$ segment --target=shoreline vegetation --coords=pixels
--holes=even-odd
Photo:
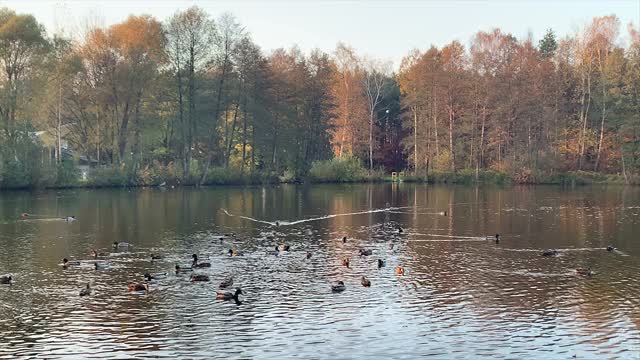
[[[397,65],[364,55],[347,44],[337,43],[335,50],[262,49],[236,17],[229,13],[211,14],[194,5],[162,20],[150,15],[129,15],[125,20],[106,26],[89,26],[78,38],[49,33],[35,16],[0,7],[0,190],[84,187],[239,185],[287,183],[343,183],[392,181],[391,172],[403,172],[402,181],[456,184],[640,184],[640,30],[636,24],[624,24],[614,15],[595,17],[571,34],[556,34],[549,28],[541,39],[518,38],[497,28],[480,29],[465,44],[455,39],[443,46],[428,46],[430,39],[425,36],[423,48],[409,51]],[[620,42],[626,30],[629,42]]]
[[[171,166],[149,167],[136,171],[122,167],[104,167],[92,169],[85,179],[81,178],[81,170],[70,162],[64,162],[56,167],[39,169],[31,173],[0,174],[0,192],[7,190],[19,190],[85,188],[167,187],[192,186],[245,186],[275,184],[332,184],[400,182],[413,183],[472,185],[548,185],[575,186],[601,184],[606,185],[640,185],[640,180],[636,178],[630,179],[618,174],[606,174],[582,171],[549,173],[526,171],[508,173],[490,170],[463,169],[455,172],[447,171],[433,171],[421,174],[406,172],[401,176],[394,177],[389,173],[379,170],[370,172],[360,164],[359,159],[336,159],[314,162],[308,174],[303,177],[297,177],[292,173],[285,172],[281,174],[270,173],[242,174],[231,169],[217,168],[209,168],[209,174],[201,184],[201,174],[193,174],[185,181],[183,176],[171,171]]]

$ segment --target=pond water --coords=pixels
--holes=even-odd
[[[280,359],[294,357],[313,359],[337,358],[446,359],[492,358],[503,359],[619,359],[640,358],[640,189],[631,187],[521,187],[503,188],[441,187],[401,184],[202,188],[118,190],[81,190],[0,193],[0,274],[13,274],[13,284],[0,286],[0,358],[143,358],[147,357]],[[190,282],[188,274],[175,274],[174,265],[190,266],[193,253],[212,267],[194,271],[210,276],[211,282]],[[219,283],[229,275],[242,290],[239,303],[214,299]],[[127,283],[142,282],[145,273],[168,272],[167,278],[150,282],[148,293],[128,293]],[[95,270],[91,250],[96,249],[107,269]],[[332,293],[330,286],[341,280],[347,287],[343,293]],[[64,257],[82,262],[65,270],[60,264]],[[132,243],[132,249],[113,250],[113,241]],[[558,249],[558,257],[542,257],[543,249]],[[80,298],[79,292],[89,281],[92,295]],[[594,276],[577,275],[578,267],[591,268]],[[290,252],[275,253],[277,244],[290,244]],[[360,248],[373,250],[372,256],[358,256]],[[372,284],[364,288],[359,281],[364,274]],[[58,219],[71,214],[78,219],[72,223]],[[404,276],[395,275],[396,265],[405,268]],[[228,257],[230,247],[242,256]],[[151,261],[151,254],[163,255],[163,259]],[[490,237],[500,232],[499,245]],[[385,260],[386,266],[378,268],[377,259]],[[348,256],[350,268],[341,263]],[[21,212],[32,216],[21,220]]]

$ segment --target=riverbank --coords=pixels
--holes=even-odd
[[[299,177],[286,172],[280,175],[266,172],[250,174],[242,174],[237,171],[221,168],[213,168],[202,185],[207,186],[223,185],[244,186],[296,183],[300,184],[327,183],[371,183],[394,182],[437,184],[484,185],[510,186],[515,185],[546,185],[577,186],[597,184],[610,185],[640,185],[640,179],[628,177],[626,181],[621,175],[579,171],[547,174],[543,173],[533,174],[525,179],[519,178],[508,173],[488,170],[476,172],[472,169],[465,169],[454,172],[432,171],[425,175],[414,175],[409,172],[396,176],[376,170],[370,174],[363,170],[326,172],[321,176],[316,172],[311,171],[308,175]],[[0,191],[9,190],[87,188],[150,187],[198,186],[199,175],[184,179],[176,174],[156,173],[148,169],[134,173],[108,167],[95,169],[89,174],[82,176],[73,169],[63,167],[55,173],[34,181],[24,180],[20,182],[3,182],[7,177],[0,177]]]

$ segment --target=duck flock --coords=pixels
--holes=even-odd
[[[176,274],[190,273],[189,282],[210,282],[210,276],[203,274],[196,274],[193,270],[211,268],[211,262],[201,262],[197,254],[191,254],[191,265],[175,264],[174,269]],[[76,268],[87,262],[92,262],[95,270],[108,270],[111,264],[105,260],[111,253],[102,253],[92,249],[91,254],[92,259],[82,260],[70,260],[64,257],[60,265],[63,269]],[[150,291],[150,286],[154,281],[161,280],[170,275],[167,271],[160,273],[145,273],[142,279],[130,282],[125,289],[132,293],[144,294]],[[216,299],[225,301],[234,300],[237,305],[241,304],[239,297],[242,293],[240,286],[233,289],[234,281],[233,276],[227,276],[220,283],[215,295]],[[115,251],[127,251],[133,247],[132,243],[115,241],[112,246]],[[279,244],[270,252],[277,256],[292,250],[289,244]],[[346,284],[340,280],[329,286],[332,293],[340,293],[346,290]],[[0,275],[0,284],[11,285],[14,281],[13,274]],[[92,295],[91,283],[87,283],[79,292],[79,296],[83,297]],[[575,270],[576,274],[586,276],[594,275],[593,269],[580,267]],[[560,254],[559,250],[547,249],[540,254],[544,257],[554,257]],[[358,249],[358,255],[365,258],[373,255],[373,250],[365,248]],[[360,279],[362,287],[371,287],[372,282],[363,274]],[[499,244],[501,240],[500,234],[490,235],[484,238]],[[242,256],[238,250],[230,248],[225,254],[230,257]],[[398,276],[405,276],[405,269],[401,266],[396,266],[393,272]],[[149,261],[153,262],[165,258],[161,255],[149,254]],[[341,259],[342,266],[350,268],[350,257],[345,257]],[[385,268],[385,260],[377,258],[377,269]],[[401,236],[404,232],[402,227],[396,226],[396,235]],[[61,218],[66,221],[76,221],[75,216]],[[612,246],[607,246],[606,250],[611,253],[617,249]],[[313,255],[311,251],[306,251],[305,258],[310,259]],[[348,238],[344,235],[342,242],[347,244]],[[22,220],[30,216],[27,214],[21,214]],[[446,211],[437,214],[447,216]],[[224,236],[236,237],[233,233]],[[281,225],[276,222],[276,226]]]

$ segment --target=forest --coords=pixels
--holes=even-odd
[[[296,47],[263,51],[233,15],[226,13],[216,17],[194,6],[162,20],[146,15],[128,17],[125,21],[106,27],[90,26],[79,36],[50,35],[34,16],[0,8],[0,188],[26,188],[80,186],[134,186],[166,184],[185,185],[311,181],[371,181],[383,179],[392,171],[403,171],[408,181],[500,181],[518,183],[555,183],[574,178],[627,183],[640,183],[640,32],[631,24],[625,25],[614,15],[594,18],[575,33],[559,38],[551,28],[541,40],[519,39],[497,28],[477,32],[467,45],[456,39],[444,46],[409,50],[397,70],[385,61],[363,56],[347,44],[339,43],[331,54],[316,49],[306,54]]]

